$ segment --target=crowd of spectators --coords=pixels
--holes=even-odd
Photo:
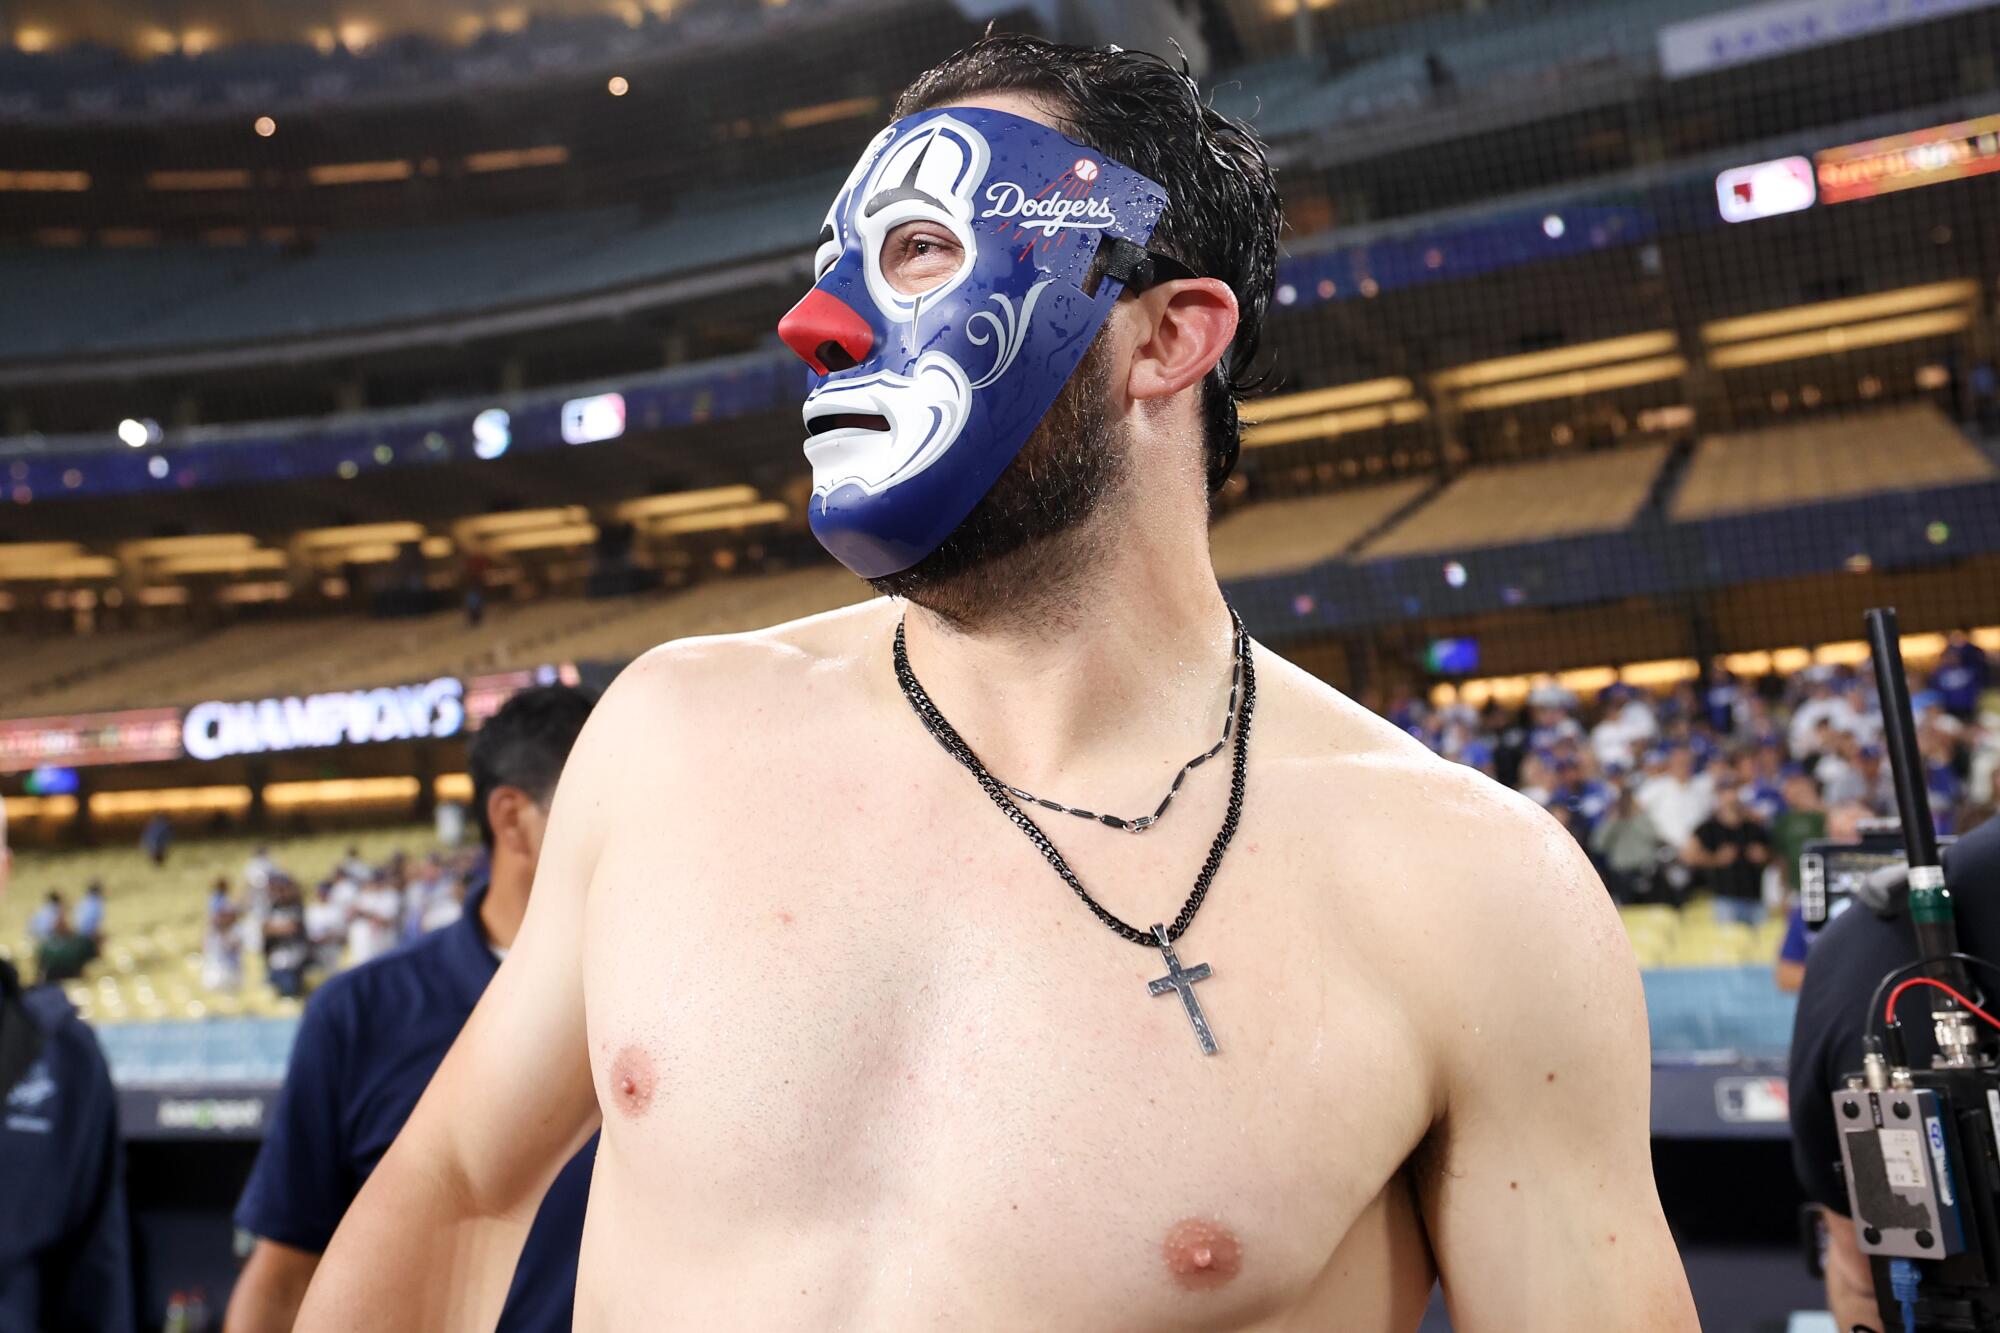
[[[1795,674],[1737,678],[1718,662],[1701,678],[1658,694],[1615,682],[1588,700],[1552,681],[1535,686],[1520,705],[1452,703],[1439,708],[1408,694],[1390,705],[1391,718],[1444,757],[1476,767],[1538,802],[1569,830],[1590,855],[1612,894],[1622,902],[1681,902],[1706,889],[1719,919],[1756,925],[1798,888],[1798,855],[1805,841],[1826,836],[1851,837],[1861,819],[1896,815],[1892,777],[1883,751],[1880,707],[1868,668],[1819,664]],[[1993,809],[1995,770],[2000,767],[2000,716],[1982,716],[1981,702],[1992,677],[1986,654],[1963,634],[1955,634],[1929,671],[1913,674],[1913,707],[1932,811],[1941,833],[1966,829]]]
[[[345,967],[359,965],[460,918],[470,881],[481,872],[483,851],[437,852],[413,858],[400,851],[381,864],[370,864],[355,847],[308,895],[267,846],[259,846],[240,873],[240,892],[223,876],[212,887],[207,904],[202,977],[208,989],[227,992],[241,988],[245,952],[263,954],[267,981],[280,996],[300,997],[313,982]]]
[[[106,920],[102,884],[94,881],[87,885],[73,918],[62,893],[51,891],[30,918],[29,931],[34,947],[38,978],[42,981],[63,981],[79,977],[88,963],[100,954]]]

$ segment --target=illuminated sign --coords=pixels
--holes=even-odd
[[[80,791],[80,778],[74,767],[46,764],[35,767],[30,771],[24,783],[26,793],[34,796],[75,795]]]
[[[1719,211],[1725,222],[1736,223],[1804,210],[1812,206],[1816,196],[1813,164],[1801,155],[1724,170],[1716,177],[1716,191]]]
[[[1959,122],[1821,151],[1815,157],[1820,201],[1833,204],[1974,176],[2000,170],[2000,115]]]
[[[6,721],[0,721],[0,773],[25,772],[48,764],[72,767],[179,759],[181,752],[181,717],[179,709],[162,708]]]
[[[505,409],[494,408],[481,411],[472,421],[473,451],[481,460],[492,460],[504,454],[511,444],[511,421],[509,413]]]
[[[450,737],[459,733],[465,724],[464,687],[457,678],[440,677],[426,684],[236,702],[209,701],[188,709],[181,731],[187,755],[198,760],[213,760],[238,755],[403,740]]]
[[[616,438],[624,433],[626,422],[626,407],[623,397],[615,392],[566,401],[561,408],[561,436],[566,443],[574,445],[599,442]]]
[[[559,684],[575,687],[581,683],[581,674],[575,663],[565,662],[560,664],[546,664],[533,668],[472,677],[467,680],[464,695],[465,724],[468,731],[483,725],[514,693],[529,687]]]
[[[1681,78],[1772,58],[1950,15],[1991,7],[1997,0],[1773,0],[1661,26],[1657,40],[1661,71],[1669,78]]]

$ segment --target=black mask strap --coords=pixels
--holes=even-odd
[[[1098,266],[1101,274],[1119,281],[1126,291],[1141,292],[1164,281],[1195,277],[1195,273],[1185,265],[1170,257],[1147,249],[1123,238],[1108,237],[1099,251]]]

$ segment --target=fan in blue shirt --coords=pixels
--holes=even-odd
[[[594,701],[581,691],[555,686],[523,690],[482,726],[470,750],[474,808],[490,857],[490,874],[467,898],[460,921],[324,983],[306,1008],[274,1117],[236,1212],[237,1224],[258,1238],[229,1302],[226,1333],[273,1333],[291,1329],[313,1273],[340,1220],[408,1117],[480,997],[522,922],[557,777]],[[498,1327],[507,1333],[569,1329],[580,1240],[596,1143],[594,1136],[556,1176],[527,1235]]]
[[[134,1326],[133,1287],[114,1090],[106,1063],[94,1037],[57,987],[22,988],[13,967],[0,961],[0,1332],[130,1333]],[[4,808],[0,803],[0,891],[4,891],[9,865]]]

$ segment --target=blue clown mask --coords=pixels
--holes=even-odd
[[[808,521],[822,544],[855,573],[871,579],[908,569],[936,549],[965,520],[1026,443],[1086,353],[1122,290],[1163,277],[1171,261],[1144,251],[1166,201],[1156,183],[1037,122],[988,109],[950,108],[914,114],[887,127],[871,141],[828,212],[816,259],[816,286],[779,323],[780,335],[813,369],[803,413],[814,486]]]

